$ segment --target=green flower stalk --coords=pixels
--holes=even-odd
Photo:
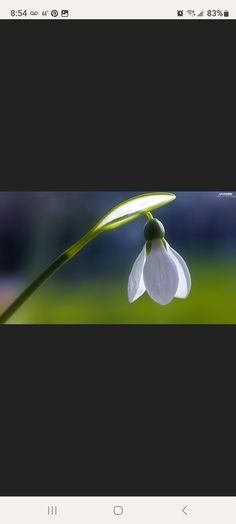
[[[63,266],[79,253],[80,251],[98,235],[108,230],[115,229],[126,224],[131,221],[144,215],[147,215],[149,219],[153,219],[151,211],[161,207],[173,201],[177,197],[171,193],[152,193],[150,194],[144,194],[130,199],[120,204],[111,210],[85,235],[60,255],[33,281],[0,316],[0,323],[4,325],[12,316],[28,299],[32,294]]]

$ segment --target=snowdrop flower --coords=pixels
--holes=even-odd
[[[169,304],[175,297],[184,299],[189,295],[191,288],[191,278],[190,273],[186,264],[182,257],[171,247],[164,238],[165,234],[164,228],[161,222],[156,219],[151,218],[147,223],[144,229],[144,234],[146,241],[143,249],[136,260],[133,266],[129,277],[128,286],[128,294],[129,302],[134,302],[146,291],[151,298],[156,302],[162,305]]]

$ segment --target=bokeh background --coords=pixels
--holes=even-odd
[[[129,305],[127,297],[127,281],[133,262],[144,245],[143,228],[146,218],[141,218],[115,230],[107,232],[99,236],[30,298],[12,318],[9,323],[45,323],[108,324],[199,324],[236,323],[236,198],[220,196],[218,192],[176,192],[177,200],[152,213],[164,223],[167,241],[181,254],[188,264],[192,277],[192,292],[187,300],[174,300],[170,305],[163,307],[153,302],[146,294],[135,303]],[[154,191],[150,188],[141,192],[0,192],[0,311],[4,310],[34,277],[59,254],[86,233],[103,215],[120,202],[139,194]]]

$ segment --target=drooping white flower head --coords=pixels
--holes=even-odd
[[[147,242],[133,265],[128,282],[128,297],[130,302],[134,302],[146,291],[153,300],[162,305],[169,304],[175,297],[184,299],[189,295],[191,288],[191,278],[189,270],[184,260],[164,239],[165,231],[161,222],[156,219],[153,219],[148,221],[145,227],[144,234]]]

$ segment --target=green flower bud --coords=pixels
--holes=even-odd
[[[144,228],[144,236],[146,240],[147,241],[151,241],[155,239],[163,239],[165,235],[165,230],[163,225],[159,220],[155,219],[150,219],[146,224]]]

